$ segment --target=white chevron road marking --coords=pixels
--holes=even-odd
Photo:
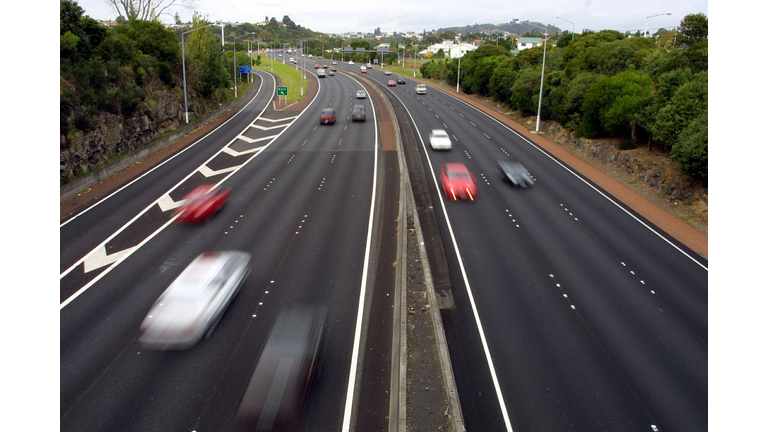
[[[107,255],[106,246],[107,245],[103,244],[94,250],[92,254],[87,257],[83,262],[84,266],[84,272],[87,273],[102,267],[113,263],[117,261],[127,254],[130,254],[136,247],[129,248]]]

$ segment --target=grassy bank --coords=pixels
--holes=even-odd
[[[294,65],[284,64],[280,61],[276,60],[271,60],[263,55],[261,59],[262,64],[254,67],[262,70],[273,73],[281,78],[280,86],[288,86],[288,102],[294,102],[300,100],[302,96],[301,86],[302,82],[301,75]],[[307,79],[303,79],[304,93],[306,95],[308,83]]]

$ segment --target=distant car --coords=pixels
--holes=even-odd
[[[393,73],[389,70],[385,70],[384,74],[386,75],[390,75]]]
[[[336,67],[331,67],[331,71],[335,71],[333,72],[337,71],[337,68]]]
[[[473,201],[476,199],[477,193],[476,179],[469,171],[465,165],[461,163],[447,163],[441,166],[441,178],[443,187],[448,198],[454,200],[466,199]]]
[[[390,86],[397,86],[396,82],[393,80],[388,80],[388,81],[387,85]]]
[[[320,120],[320,124],[334,124],[336,120],[336,115],[335,111],[331,108],[325,108],[321,111]]]
[[[292,57],[290,57],[289,60],[291,62],[295,62],[295,59]]]
[[[497,172],[504,181],[509,183],[514,186],[525,187],[533,186],[534,181],[527,169],[519,162],[499,160],[498,163]]]
[[[235,425],[238,429],[259,430],[265,431],[294,429],[300,425],[322,351],[324,328],[328,310],[325,306],[302,305],[292,305],[283,309],[276,319],[253,370],[250,379],[235,416]]]
[[[363,123],[366,119],[366,113],[365,106],[363,105],[354,105],[352,108],[352,120],[355,121],[363,121]]]
[[[429,141],[431,146],[433,150],[452,150],[452,144],[449,136],[445,130],[439,129],[435,129],[430,131],[429,136]]]
[[[335,76],[335,72],[332,70],[328,72],[328,75],[331,76]]]
[[[359,72],[363,73],[367,73],[367,69],[365,68],[364,68]]]
[[[221,210],[228,199],[231,189],[219,190],[213,185],[209,184],[205,184],[197,187],[184,197],[182,205],[174,211],[174,216],[178,215],[175,222],[182,223],[197,223],[206,221]]]
[[[404,78],[399,76],[397,78],[397,83],[400,84],[406,84],[406,82]]]
[[[371,63],[367,63],[366,66],[367,68],[371,68],[373,67]]]
[[[328,65],[324,64],[322,67],[325,69],[329,68],[328,67]]]
[[[354,65],[354,62],[350,60],[348,63],[348,64],[353,65]]]
[[[325,78],[326,76],[326,71],[323,69],[319,69],[317,73],[317,76],[320,78]]]
[[[365,91],[363,90],[358,90],[356,94],[356,98],[359,99],[365,99],[367,96]]]
[[[196,257],[167,288],[154,304],[140,326],[138,342],[143,348],[165,350],[176,350],[190,348],[206,335],[210,334],[250,273],[250,253],[235,251],[221,252],[206,252]]]
[[[336,61],[332,61],[332,65],[336,65],[338,63]]]
[[[415,88],[416,94],[426,94],[427,92],[427,88],[425,84],[417,84]]]
[[[315,69],[319,69],[319,65],[315,64],[314,67]]]

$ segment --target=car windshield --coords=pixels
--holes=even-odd
[[[434,137],[442,138],[446,138],[448,136],[446,132],[442,131],[434,131],[433,134]]]
[[[446,174],[449,178],[457,179],[461,179],[468,178],[470,177],[468,172],[447,171]]]
[[[332,115],[333,113],[334,112],[330,109],[325,109],[322,111],[322,115]]]

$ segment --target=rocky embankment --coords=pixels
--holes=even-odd
[[[184,125],[184,117],[183,94],[179,88],[169,89],[160,85],[149,85],[146,100],[140,103],[134,113],[130,116],[102,112],[89,119],[93,128],[87,132],[77,130],[73,139],[68,142],[64,135],[60,135],[60,178],[71,180],[84,173],[90,172],[106,162],[113,156],[130,154],[156,139],[164,133],[175,130]]]

